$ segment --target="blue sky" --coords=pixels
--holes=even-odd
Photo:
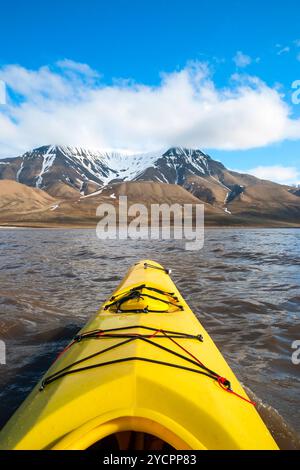
[[[7,85],[7,103],[0,105],[0,153],[1,157],[15,155],[30,147],[50,143],[61,143],[123,149],[134,152],[150,150],[174,144],[201,147],[232,169],[250,170],[279,181],[300,182],[300,105],[292,104],[292,83],[300,78],[300,4],[295,0],[275,1],[272,5],[267,1],[150,0],[84,0],[39,1],[9,2],[1,6],[0,53],[0,79]]]

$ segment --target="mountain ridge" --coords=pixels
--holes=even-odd
[[[229,170],[220,162],[215,160],[199,149],[190,149],[182,147],[172,147],[166,150],[132,155],[113,151],[91,150],[81,147],[46,145],[25,153],[21,156],[0,161],[0,180],[11,180],[24,185],[44,191],[53,198],[63,203],[57,209],[57,214],[65,207],[65,212],[61,212],[61,220],[66,213],[68,201],[72,206],[71,210],[85,217],[84,212],[78,210],[78,202],[85,206],[90,215],[97,201],[101,202],[102,198],[118,192],[122,189],[122,194],[127,190],[133,203],[138,202],[144,188],[149,201],[162,202],[168,199],[167,185],[176,185],[179,191],[172,190],[172,202],[188,199],[187,194],[206,205],[206,211],[211,217],[222,214],[226,218],[222,221],[227,225],[227,219],[246,220],[248,225],[253,220],[263,223],[267,220],[277,223],[298,225],[300,218],[300,194],[288,186],[260,179],[253,176]],[[88,196],[88,201],[81,201]],[[179,190],[180,186],[186,193]],[[153,183],[150,187],[147,183]]]
[[[225,185],[220,179],[226,169],[222,163],[214,160],[208,155],[199,149],[190,149],[182,147],[172,147],[166,150],[130,155],[120,153],[97,150],[91,150],[79,147],[47,145],[32,150],[18,157],[2,160],[0,164],[0,179],[13,179],[28,186],[35,187],[51,192],[51,187],[59,182],[63,183],[84,194],[88,194],[106,185],[126,181],[151,181],[163,183],[179,184],[188,190],[188,178],[193,176],[217,178],[217,184]]]

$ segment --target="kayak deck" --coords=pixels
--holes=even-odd
[[[176,449],[277,449],[275,442],[237,379],[210,337],[188,306],[166,271],[158,264],[151,261],[141,261],[132,268],[111,297],[100,309],[96,316],[85,326],[63,352],[5,427],[0,434],[0,448],[13,449],[76,449],[101,448],[106,445],[117,445],[121,448],[165,448],[169,446]]]

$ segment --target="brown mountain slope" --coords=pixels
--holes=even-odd
[[[196,197],[214,206],[221,207],[225,206],[223,205],[229,190],[222,184],[217,180],[211,176],[203,177],[197,175],[188,177],[183,187],[190,192]]]
[[[118,209],[119,196],[127,196],[127,200],[128,206],[134,204],[144,204],[149,210],[151,204],[161,204],[165,203],[170,205],[175,203],[182,204],[201,204],[201,201],[180,186],[173,184],[146,182],[127,182],[125,183],[119,183],[109,186],[104,189],[83,197],[75,201],[65,201],[61,202],[55,212],[60,214],[64,213],[68,217],[71,213],[75,218],[95,217],[97,206],[102,203],[110,203]],[[219,214],[223,216],[224,212],[205,203],[205,210],[210,214]]]
[[[279,220],[292,222],[300,224],[300,200],[298,196],[291,193],[287,187],[267,181],[256,180],[256,181],[246,187],[243,193],[242,193],[233,201],[228,206],[233,214],[243,216],[243,215],[259,217],[265,219]]]
[[[190,183],[201,181],[202,193],[193,195],[181,186],[175,184],[146,182],[126,182],[113,184],[86,196],[82,196],[72,188],[64,184],[57,184],[53,189],[53,197],[44,191],[9,180],[0,181],[0,225],[40,226],[95,226],[99,219],[96,215],[97,206],[102,203],[114,204],[118,213],[118,196],[128,196],[128,205],[137,203],[145,205],[149,210],[151,204],[198,204],[203,202],[200,197],[204,198],[206,226],[300,226],[300,201],[299,197],[290,193],[286,187],[269,182],[253,179],[249,185],[231,202],[224,204],[224,199],[228,193],[226,188],[212,178],[193,178]],[[204,193],[208,188],[216,199],[208,203]]]
[[[283,224],[288,223],[300,225],[300,199],[298,194],[292,192],[290,187],[265,180],[261,180],[253,176],[227,170],[224,168],[219,170],[217,175],[190,176],[185,182],[184,187],[195,196],[205,201],[211,205],[229,212],[232,217],[244,218],[260,223],[265,221],[269,224],[272,220],[276,225],[280,220]]]
[[[2,180],[0,183],[0,207],[1,215],[8,212],[15,213],[26,213],[32,211],[36,211],[43,210],[55,204],[55,199],[43,191],[35,188],[31,188],[11,180]]]
[[[68,185],[60,181],[59,181],[49,186],[51,187],[47,188],[47,193],[51,195],[52,197],[60,199],[78,199],[80,195],[79,191]]]
[[[178,203],[182,204],[186,203],[195,204],[200,202],[199,199],[194,196],[182,187],[175,184],[159,183],[148,181],[150,182],[125,182],[117,184],[113,186],[109,186],[107,190],[103,192],[103,195],[111,195],[113,194],[117,197],[121,195],[123,196],[127,195],[129,203],[141,203],[147,205],[150,203],[162,203],[164,202],[170,204]]]
[[[0,180],[15,180],[16,182],[17,178],[18,172],[22,164],[22,157],[17,157],[13,159],[8,158],[0,160]]]
[[[105,189],[84,197],[75,196],[63,198],[59,197],[55,199],[42,190],[34,189],[12,181],[0,182],[0,187],[6,195],[6,209],[0,206],[0,224],[39,226],[95,226],[99,219],[96,215],[97,207],[102,203],[109,203],[113,205],[118,213],[118,196],[128,196],[128,206],[137,203],[145,205],[150,212],[150,204],[198,204],[202,202],[179,185],[148,182],[136,182],[120,183],[106,187]],[[222,220],[226,224],[229,218],[222,210],[205,203],[205,214],[213,219]],[[70,195],[65,193],[66,188],[58,187],[57,196]]]

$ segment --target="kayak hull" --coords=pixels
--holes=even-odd
[[[157,263],[146,260],[135,264],[113,294],[121,297],[142,284],[151,290],[148,298],[127,300],[122,306],[127,312],[114,312],[113,297],[101,307],[99,311],[79,333],[83,339],[73,342],[59,357],[0,433],[0,449],[88,449],[108,436],[131,432],[151,434],[176,449],[278,449],[276,444],[236,377],[210,337],[186,303],[167,272]],[[220,382],[202,374],[203,370],[197,362],[228,380],[235,394],[228,392]],[[170,339],[166,331],[183,333],[192,337]],[[87,339],[82,337],[92,331],[99,331],[99,336]],[[162,292],[172,293],[170,305],[164,304],[166,297]],[[67,371],[67,375],[59,376],[61,370]],[[47,383],[50,377],[56,377],[54,381]],[[108,334],[121,335],[114,338]],[[127,338],[129,332],[132,336]]]

